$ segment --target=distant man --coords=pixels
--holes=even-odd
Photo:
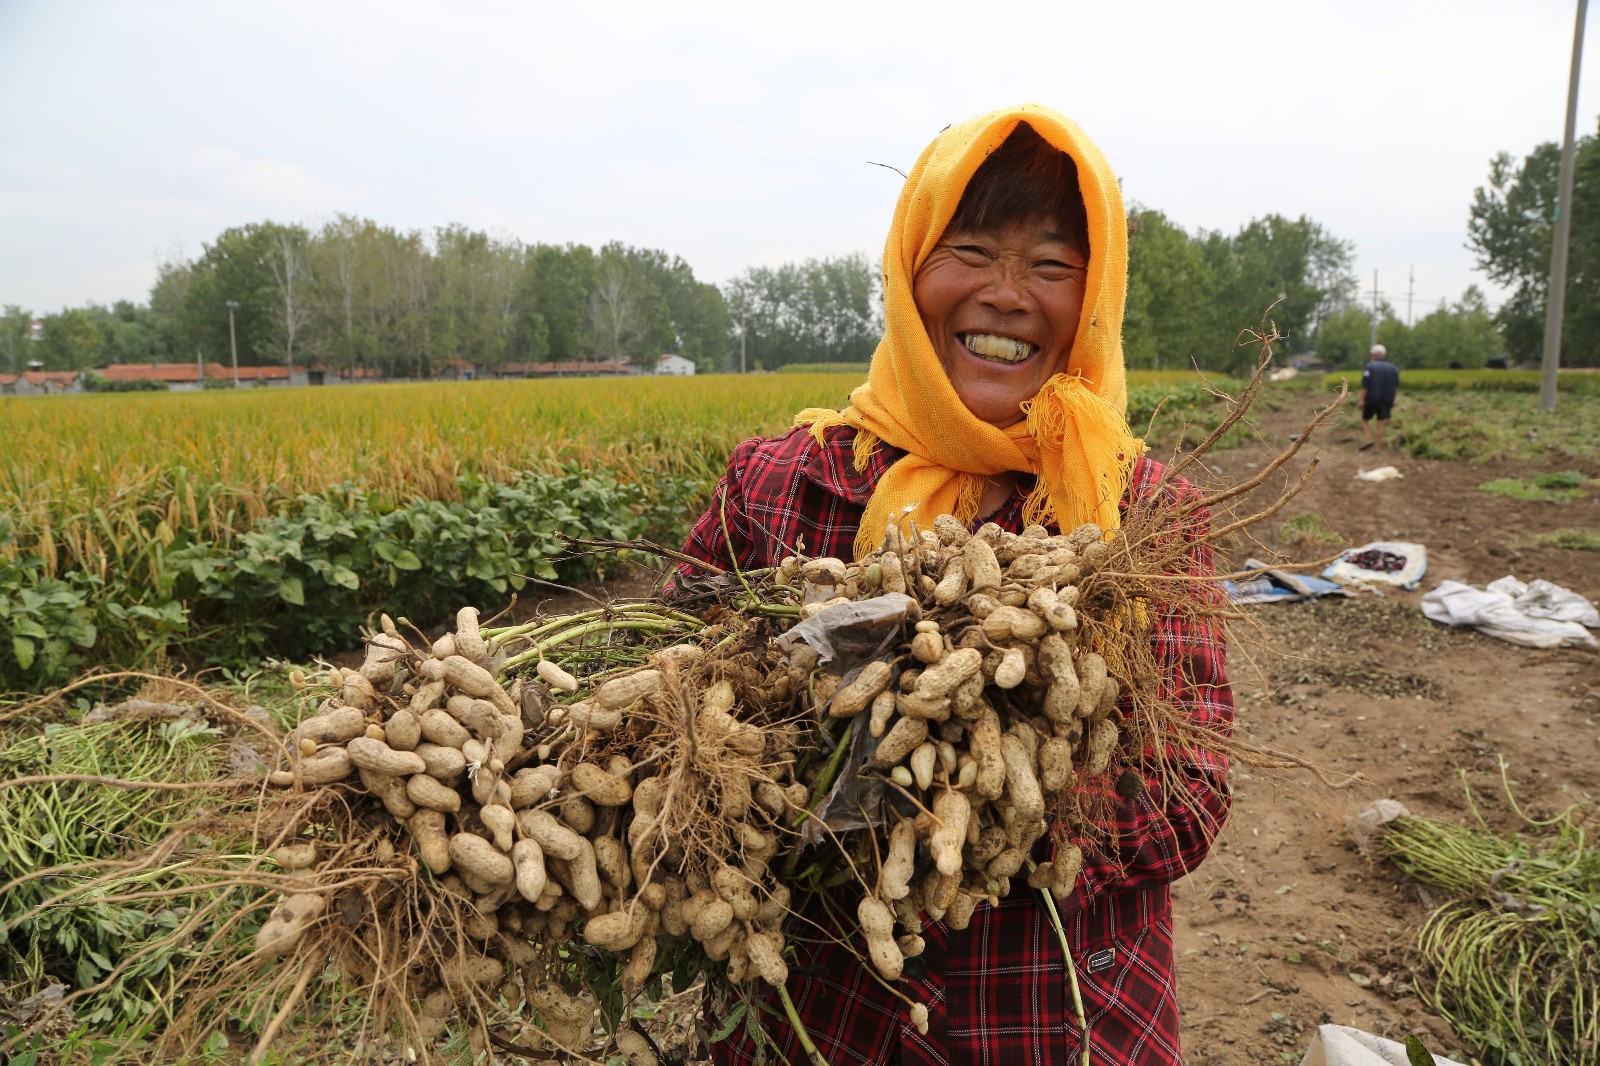
[[[1362,428],[1365,441],[1359,450],[1373,449],[1377,452],[1382,453],[1384,433],[1398,392],[1400,377],[1399,369],[1388,361],[1385,345],[1377,344],[1372,346],[1368,363],[1364,367],[1362,378],[1361,407]]]

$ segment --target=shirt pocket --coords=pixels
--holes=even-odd
[[[1145,920],[1088,922],[1093,934],[1082,937],[1074,952],[1073,963],[1097,1063],[1179,1063],[1178,1022],[1170,908],[1155,912]],[[1079,1048],[1081,1025],[1069,984],[1066,992],[1067,1042],[1074,1056]]]

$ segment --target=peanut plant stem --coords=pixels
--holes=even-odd
[[[785,986],[779,986],[778,993],[786,1015],[797,1036],[799,1042],[814,1066],[830,1066],[828,1061],[811,1040],[799,1016],[796,1008]]]
[[[1038,890],[1042,896],[1054,930],[1062,949],[1076,1016],[1081,1032],[1080,1057],[1080,1066],[1090,1066],[1090,1032],[1078,982],[1075,965],[1055,901],[1048,888]]]
[[[661,620],[634,619],[618,620],[606,619],[591,622],[557,633],[506,660],[502,671],[530,662],[536,662],[552,649],[562,644],[569,643],[593,634],[624,630],[664,633],[682,630],[682,624]]]

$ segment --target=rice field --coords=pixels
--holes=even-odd
[[[0,416],[12,445],[0,460],[0,514],[10,515],[9,550],[39,554],[48,566],[97,572],[138,555],[147,541],[192,537],[222,544],[288,499],[348,482],[391,495],[397,503],[416,498],[452,500],[460,475],[478,472],[498,479],[520,470],[558,471],[572,465],[604,467],[635,478],[662,469],[711,477],[719,472],[730,448],[745,436],[786,426],[798,407],[841,403],[854,382],[845,376],[813,376],[480,382],[426,385],[386,385],[268,391],[100,395],[0,400]]]
[[[391,495],[396,504],[418,498],[452,501],[462,474],[479,473],[499,480],[519,471],[560,471],[574,466],[606,469],[634,481],[660,471],[714,480],[733,446],[749,436],[782,431],[803,407],[843,405],[859,374],[786,374],[770,375],[478,382],[152,394],[114,394],[0,399],[0,419],[9,445],[0,456],[0,553],[35,555],[50,575],[60,570],[125,575],[155,566],[160,552],[175,541],[227,544],[254,521],[296,496],[347,483]],[[1193,375],[1134,375],[1134,384],[1190,380]]]

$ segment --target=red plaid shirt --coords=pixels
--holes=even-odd
[[[788,986],[809,1036],[833,1066],[850,1064],[1064,1066],[1077,1063],[1080,1035],[1059,943],[1038,895],[1020,883],[997,909],[981,904],[964,932],[931,922],[924,927],[925,954],[910,962],[900,991],[929,1007],[930,1031],[919,1035],[902,1000],[890,994],[847,951],[829,944],[800,943]],[[1115,856],[1088,850],[1079,887],[1062,910],[1090,1029],[1094,1063],[1158,1066],[1181,1063],[1169,884],[1200,864],[1229,812],[1225,759],[1214,752],[1185,751],[1184,785],[1157,805],[1165,790],[1153,776],[1137,799],[1112,798],[1118,830]],[[736,448],[712,506],[696,525],[685,551],[727,568],[730,542],[739,567],[751,569],[773,566],[799,546],[809,555],[848,558],[866,502],[880,476],[901,453],[881,445],[863,473],[853,468],[853,429],[831,429],[820,447],[805,428],[772,440],[752,439]],[[1224,671],[1225,649],[1220,632],[1163,614],[1151,635],[1171,698],[1205,728],[1231,730],[1234,706]],[[712,1047],[714,1062],[744,1066],[757,1061],[756,1045],[743,1030]],[[805,1059],[782,1013],[767,1016],[766,1028],[790,1063]],[[1135,469],[1130,497],[1148,496],[1162,475],[1162,465],[1142,458]],[[1013,532],[1020,529],[1024,493],[1020,487],[992,519]],[[1194,574],[1214,573],[1209,546],[1196,542],[1192,552]],[[1170,491],[1193,492],[1181,482]]]

